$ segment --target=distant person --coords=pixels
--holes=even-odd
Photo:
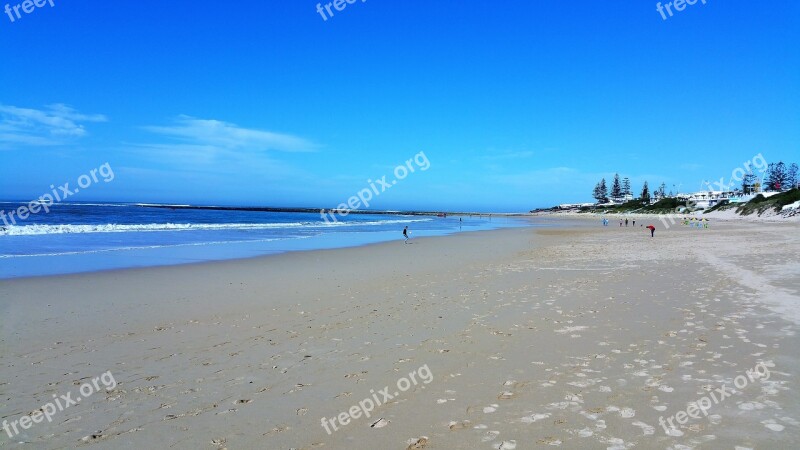
[[[652,225],[648,225],[646,228],[650,230],[651,234],[651,238],[655,236],[654,235],[655,227]]]
[[[623,219],[620,219],[620,223],[619,224],[621,228],[623,225]]]
[[[408,230],[408,226],[405,226],[404,230],[403,231],[403,235],[405,239],[403,244],[407,244],[409,239],[409,234],[408,236],[409,231]]]
[[[636,220],[634,218],[632,221],[632,226],[635,227]]]
[[[629,221],[626,217],[625,222],[625,227],[628,227],[628,223]]]

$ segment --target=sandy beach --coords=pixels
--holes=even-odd
[[[551,218],[558,227],[507,229],[386,243],[354,248],[294,253],[236,261],[0,281],[0,413],[4,422],[17,424],[0,434],[0,448],[16,448],[403,449],[654,448],[787,449],[800,447],[800,352],[800,237],[798,223],[714,222],[710,229],[658,226],[654,239],[641,227],[599,226],[599,219]],[[69,393],[75,404],[51,412],[48,423],[37,410]],[[29,414],[40,420],[23,430],[18,421]]]

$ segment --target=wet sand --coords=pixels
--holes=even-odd
[[[710,229],[658,228],[654,239],[642,228],[601,227],[592,219],[561,228],[511,229],[387,243],[357,248],[287,254],[247,260],[0,282],[0,420],[14,421],[69,391],[76,397],[82,384],[110,370],[117,384],[111,391],[102,390],[11,438],[2,431],[0,446],[7,448],[105,448],[386,449],[668,448],[800,448],[800,397],[798,393],[800,297],[800,228],[796,223],[715,222]],[[699,417],[677,422],[683,411],[713,392],[715,400]],[[368,418],[353,408],[368,399],[377,404]],[[320,421],[336,417],[336,430]]]

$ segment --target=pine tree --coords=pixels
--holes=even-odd
[[[649,202],[650,200],[650,194],[647,181],[645,181],[641,193],[640,197],[642,201],[646,201]]]
[[[786,167],[784,163],[781,161],[776,164],[774,163],[770,163],[767,170],[766,179],[766,189],[774,191],[780,191],[785,187],[788,176]]]
[[[620,183],[619,175],[615,173],[614,179],[611,190],[611,198],[617,201],[622,198],[622,189]]]
[[[756,175],[750,172],[743,176],[742,183],[742,190],[745,195],[748,195],[754,193],[756,187],[757,179]]]
[[[603,203],[607,201],[608,196],[607,187],[604,179],[597,183],[593,191],[593,196],[597,201],[599,203]]]
[[[627,198],[627,196],[631,195],[631,187],[629,178],[625,177],[622,182],[622,193],[625,198]]]
[[[788,188],[794,188],[798,187],[798,183],[800,180],[798,180],[798,163],[792,163],[788,171],[787,176],[786,183]]]
[[[593,198],[597,200],[598,203],[602,203],[604,199],[604,197],[601,192],[600,187],[600,183],[598,182],[595,186],[592,194]]]
[[[608,190],[605,179],[603,178],[600,183],[600,193],[602,197],[603,201],[607,201],[608,197]]]
[[[665,192],[666,187],[665,183],[662,182],[657,192],[656,196],[658,199],[662,199],[666,197],[666,190]]]

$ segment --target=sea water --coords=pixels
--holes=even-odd
[[[64,203],[51,206],[49,213],[39,213],[9,226],[0,232],[0,278],[61,274],[135,267],[179,264],[249,257],[293,251],[346,247],[402,239],[402,229],[408,225],[412,238],[526,225],[523,221],[496,216],[474,215],[444,217],[394,214],[350,214],[325,221],[319,213],[279,212],[151,207],[133,204],[111,203],[107,204]],[[17,208],[22,203],[0,202],[0,209],[8,211]]]

